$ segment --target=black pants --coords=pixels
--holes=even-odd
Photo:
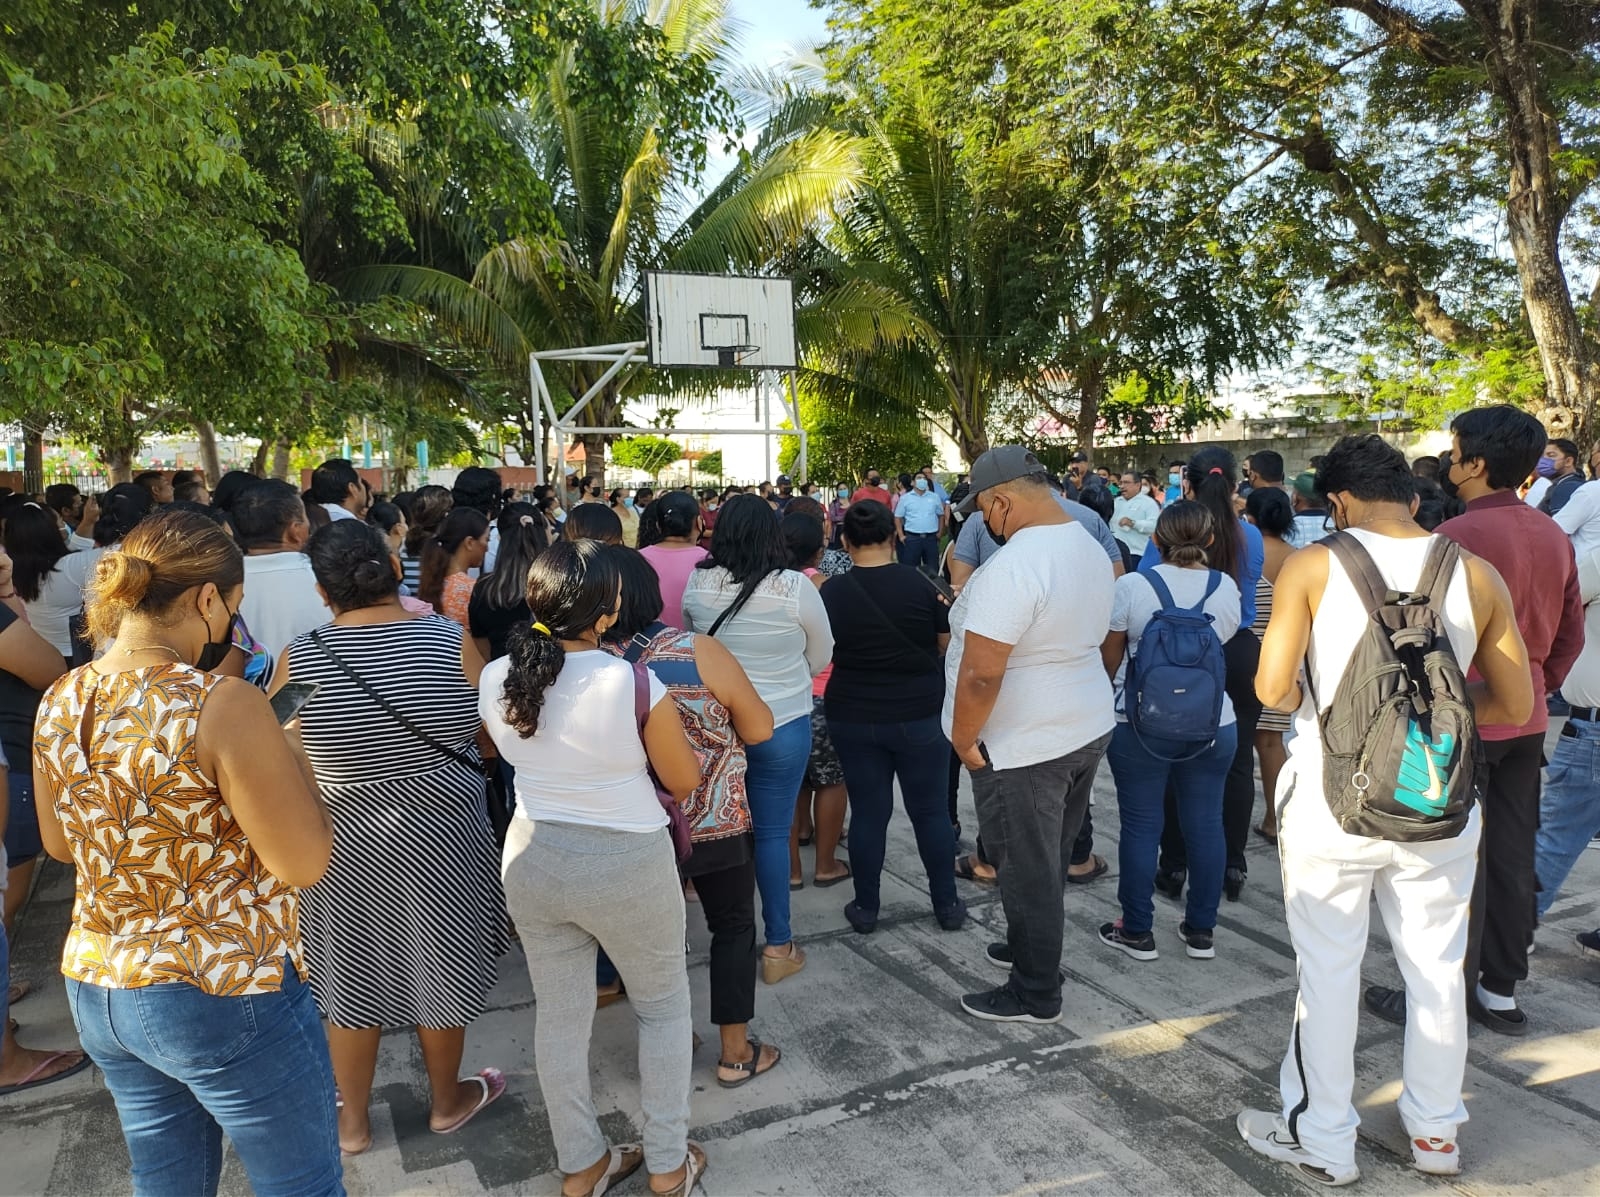
[[[747,1023],[753,1018],[758,957],[755,921],[755,869],[753,856],[743,864],[711,872],[698,873],[691,878],[711,935],[709,966],[711,1023],[721,1026]]]
[[[1483,743],[1487,773],[1482,785],[1482,835],[1469,919],[1469,939],[1465,966],[1469,996],[1480,977],[1486,991],[1512,997],[1516,983],[1528,976],[1527,950],[1536,922],[1535,842],[1539,824],[1544,734],[1536,733],[1515,738]]]
[[[1254,734],[1263,708],[1255,693],[1255,677],[1259,666],[1260,642],[1249,629],[1241,629],[1224,647],[1225,667],[1225,688],[1233,706],[1237,724],[1238,744],[1224,784],[1223,825],[1227,856],[1226,867],[1246,870],[1245,852],[1255,800]],[[1187,869],[1187,857],[1176,807],[1176,795],[1170,786],[1165,795],[1165,815],[1159,866],[1164,873]]]
[[[1069,864],[1073,866],[1081,865],[1089,861],[1093,853],[1093,837],[1092,806],[1085,805],[1080,827],[1072,848]],[[976,857],[982,863],[993,867],[994,863],[985,853],[983,841],[981,835],[976,838]]]
[[[937,533],[906,533],[904,540],[898,547],[898,559],[901,564],[913,565],[930,575],[937,573],[939,561],[939,537]]]

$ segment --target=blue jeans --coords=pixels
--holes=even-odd
[[[257,1197],[341,1197],[344,1193],[332,1070],[326,1040],[309,986],[289,968],[280,993],[233,997],[210,996],[185,981],[131,989],[110,989],[67,979],[67,996],[84,1050],[103,1073],[114,1098],[131,1159],[133,1188],[138,1197],[186,1197],[217,1193],[225,1132],[237,1151]]]
[[[1535,904],[1541,921],[1554,902],[1568,874],[1600,826],[1600,724],[1575,720],[1569,722],[1558,739],[1548,764],[1540,804],[1535,856],[1535,874],[1540,885]]]
[[[760,894],[766,943],[777,948],[790,943],[789,839],[797,799],[811,751],[812,725],[808,714],[777,727],[768,742],[746,746],[747,765],[746,784],[753,825],[756,880]]]
[[[1169,762],[1155,755],[1178,756],[1195,746],[1146,737],[1143,745],[1127,723],[1117,724],[1107,755],[1115,780],[1121,822],[1118,893],[1124,930],[1135,935],[1151,931],[1153,919],[1153,883],[1165,820],[1164,801],[1169,775],[1176,793],[1178,817],[1187,853],[1189,883],[1185,920],[1194,930],[1211,930],[1215,927],[1227,856],[1223,825],[1223,800],[1225,784],[1237,744],[1238,724],[1223,725],[1209,748],[1192,760]]]
[[[923,719],[900,723],[863,723],[828,720],[828,730],[846,777],[851,814],[849,849],[856,905],[871,916],[880,909],[880,882],[886,847],[886,836],[894,805],[894,782],[898,777],[902,797],[915,833],[936,914],[952,911],[959,901],[954,880],[955,837],[947,808],[945,792],[949,747],[937,714]]]

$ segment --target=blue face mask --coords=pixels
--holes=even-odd
[[[928,483],[925,478],[919,476],[914,481],[914,488],[919,492],[926,492],[928,488]]]
[[[845,488],[839,488],[836,493],[838,499],[843,500],[848,499],[850,492]]]
[[[624,506],[629,509],[633,509],[635,505],[635,500],[631,497],[624,497],[623,502]]]

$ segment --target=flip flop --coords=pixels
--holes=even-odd
[[[957,856],[954,868],[955,877],[986,887],[997,887],[998,883],[997,877],[993,877],[978,875],[975,871],[970,853]]]
[[[1069,872],[1067,879],[1069,883],[1082,885],[1090,883],[1105,875],[1109,870],[1109,865],[1106,859],[1096,854],[1092,854],[1090,859],[1094,862],[1094,867],[1088,872],[1076,875]]]
[[[748,1040],[752,1048],[752,1058],[747,1062],[729,1062],[718,1059],[717,1067],[729,1069],[743,1074],[738,1079],[730,1081],[718,1076],[718,1085],[726,1089],[734,1089],[747,1084],[757,1077],[771,1071],[782,1060],[782,1051],[774,1046],[774,1055],[771,1060],[765,1067],[761,1066],[763,1043],[756,1035],[749,1035]]]
[[[791,892],[803,889],[805,884],[803,879],[797,880],[792,878],[789,883],[789,888]]]
[[[1278,837],[1276,833],[1268,833],[1262,826],[1256,825],[1252,827],[1252,832],[1276,847],[1278,841]]]
[[[848,864],[843,864],[844,872],[836,877],[821,879],[814,879],[814,885],[818,888],[826,888],[834,886],[851,879],[852,873]]]
[[[606,1170],[584,1197],[602,1197],[637,1171],[642,1164],[644,1159],[642,1143],[632,1143],[608,1147],[609,1157]]]
[[[49,1055],[20,1082],[9,1086],[0,1087],[0,1098],[5,1096],[65,1079],[78,1073],[89,1067],[91,1062],[87,1054],[76,1051],[68,1050],[54,1052]],[[77,1064],[60,1072],[45,1076],[39,1075],[54,1063],[77,1054],[81,1057]]]
[[[442,1128],[430,1128],[435,1134],[446,1135],[456,1133],[469,1122],[480,1112],[503,1094],[506,1088],[506,1082],[502,1072],[494,1068],[485,1068],[472,1077],[461,1079],[475,1081],[482,1086],[483,1094],[474,1107],[449,1126]]]
[[[15,1006],[31,994],[33,990],[32,983],[24,980],[13,982],[8,988],[8,1006]]]

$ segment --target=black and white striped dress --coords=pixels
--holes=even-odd
[[[506,918],[497,847],[485,813],[483,774],[471,766],[447,758],[402,726],[332,662],[307,635],[293,641],[286,652],[293,680],[319,683],[322,688],[301,713],[302,737],[336,830],[331,863],[322,881],[301,893],[300,921],[311,984],[320,1011],[335,1025],[349,1028],[414,1026],[442,1029],[465,1026],[481,1014],[506,944]],[[441,744],[476,757],[477,693],[461,673],[461,625],[437,616],[368,625],[331,625],[321,630],[328,646],[386,701]]]

